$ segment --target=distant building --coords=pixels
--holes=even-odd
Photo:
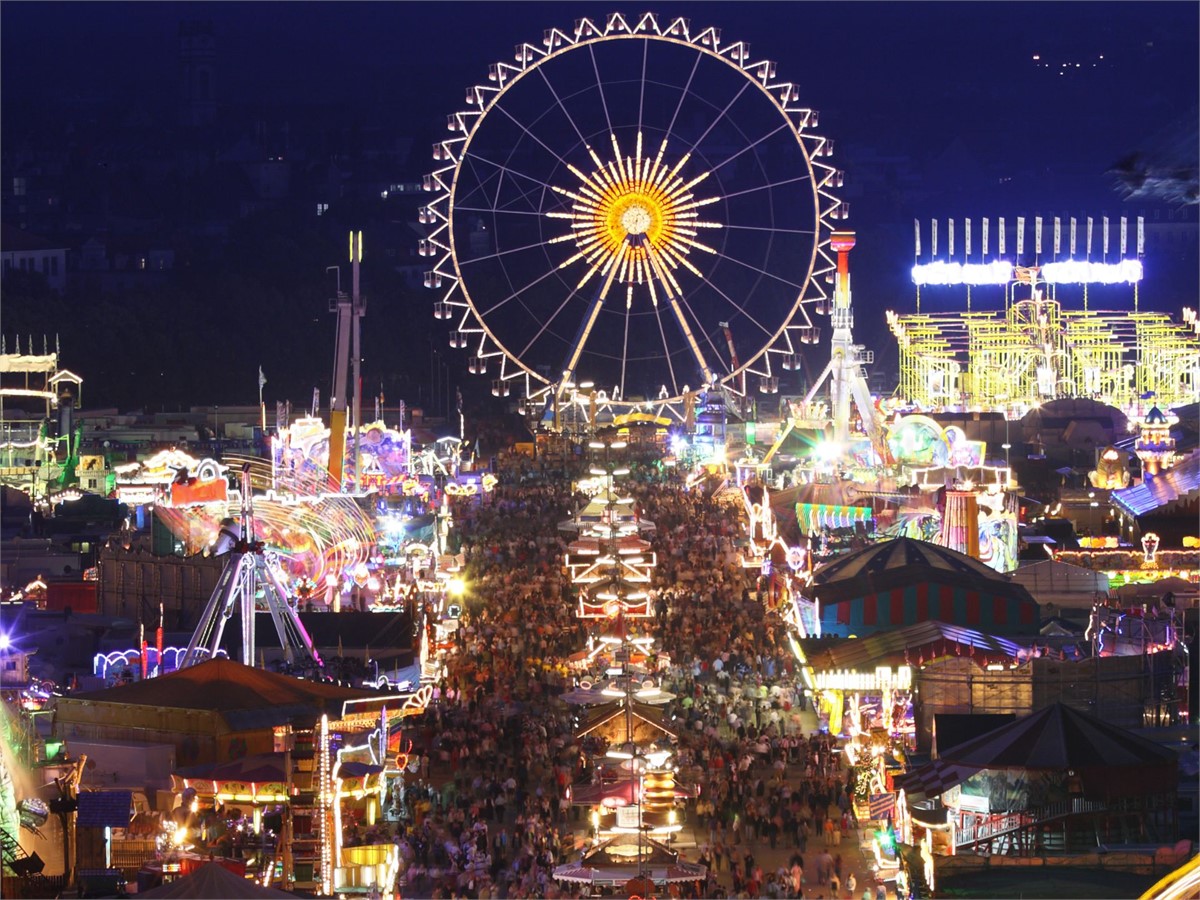
[[[12,272],[19,271],[42,274],[50,288],[61,295],[66,288],[66,261],[67,249],[43,238],[7,225],[0,225],[0,280],[7,279]]]

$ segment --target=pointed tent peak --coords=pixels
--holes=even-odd
[[[172,882],[138,893],[138,897],[159,898],[225,898],[229,900],[255,900],[259,898],[293,898],[294,894],[259,885],[230,871],[217,862],[206,862],[191,873]]]
[[[979,576],[992,580],[1009,580],[980,561],[958,551],[928,542],[906,537],[899,537],[891,540],[874,543],[860,550],[841,556],[817,569],[813,580],[819,584],[850,578],[864,574],[875,574],[912,565]]]
[[[1155,404],[1147,413],[1144,420],[1147,424],[1156,425],[1168,424],[1168,419],[1159,407]]]
[[[956,765],[983,768],[1071,769],[1136,768],[1172,765],[1178,760],[1175,752],[1141,736],[1057,701],[1016,721],[949,749],[942,756],[942,761]]]

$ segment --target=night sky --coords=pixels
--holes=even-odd
[[[911,308],[912,220],[956,216],[1135,215],[1155,205],[1154,197],[1134,208],[1124,203],[1108,170],[1136,151],[1170,169],[1196,168],[1200,6],[1195,3],[713,3],[656,3],[654,12],[721,27],[724,41],[747,40],[753,57],[777,60],[779,77],[799,85],[802,102],[821,111],[820,132],[836,141],[835,164],[845,170],[850,222],[858,234],[856,300],[860,321],[881,320],[883,308]],[[0,6],[0,113],[8,146],[64,109],[77,109],[81,102],[144,109],[151,117],[169,108],[177,85],[177,27],[187,19],[211,20],[220,51],[219,100],[228,109],[288,110],[294,120],[306,106],[344,107],[355,115],[413,138],[415,149],[399,181],[432,169],[428,143],[444,133],[445,116],[462,108],[465,87],[485,80],[488,63],[510,58],[515,43],[539,40],[544,27],[570,28],[575,18],[644,9],[587,3],[7,3]],[[875,179],[878,159],[907,158],[908,181],[884,195]],[[1161,307],[1177,311],[1179,298],[1196,297],[1195,263],[1165,295]],[[324,317],[314,327],[332,355],[332,317]],[[331,262],[313,259],[314,279]],[[324,356],[313,369],[328,370]]]

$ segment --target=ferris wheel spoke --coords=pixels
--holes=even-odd
[[[676,106],[665,132],[667,135],[673,134],[675,125],[682,107],[684,100],[691,94],[691,87],[702,58],[701,54],[697,54],[687,80],[680,92]]]
[[[539,329],[534,333],[522,348],[520,355],[524,358],[549,329],[562,313],[570,302],[575,296],[575,292],[569,292],[553,311],[546,318]],[[599,303],[595,303],[593,308],[588,314],[594,320],[595,315],[599,308]]]
[[[699,137],[690,145],[689,152],[693,152],[700,146],[717,124],[727,117],[729,111],[738,101],[750,86],[751,82],[746,81],[720,112],[713,120]]]
[[[769,182],[751,187],[746,189],[725,194],[723,198],[727,200],[748,195],[757,192],[765,190],[769,190],[811,180],[807,173],[796,177]]]
[[[543,141],[535,135],[521,122],[500,104],[497,103],[492,106],[501,113],[515,125],[529,138],[554,158],[563,168],[567,168],[568,164],[566,160],[557,152],[550,147]]]
[[[464,157],[464,163],[469,161],[472,165],[472,172],[476,173],[477,189],[471,193],[483,193],[485,182],[492,180],[493,176],[484,174],[475,168],[475,163],[486,165],[496,170],[495,176],[497,180],[505,176],[516,182],[528,182],[533,187],[529,190],[519,187],[515,188],[520,192],[520,197],[527,197],[535,191],[544,191],[551,190],[550,183],[491,159],[473,154],[469,154]],[[491,209],[474,211],[508,211],[500,209],[498,203],[493,203]],[[542,215],[533,204],[531,214]],[[461,203],[455,203],[456,209],[466,209]]]
[[[465,267],[472,264],[491,261],[514,254],[536,249],[546,246],[546,241],[537,241],[522,246],[504,249],[487,254],[460,260],[460,264]]]
[[[770,329],[763,324],[754,314],[747,310],[746,306],[730,297],[726,292],[710,280],[707,285],[730,305],[765,334],[771,334]]]
[[[588,48],[597,87],[609,134],[613,133],[612,121],[609,112],[601,78],[600,77],[598,65],[595,56],[594,45],[589,43]]]
[[[765,232],[779,234],[812,235],[816,233],[816,229],[801,229],[761,226],[757,226],[726,224],[723,229],[733,231],[742,231]]]
[[[649,41],[643,42],[642,66],[639,87],[638,122],[638,132],[642,130],[643,121],[647,66],[649,46]]]
[[[556,274],[556,270],[550,269],[527,284],[511,293],[506,297],[486,309],[482,308],[478,308],[478,313],[481,318],[486,318],[502,308],[512,301],[518,298],[524,292]]]
[[[667,365],[672,392],[678,393],[678,383],[674,369],[674,361],[671,354],[670,345],[667,339],[663,321],[661,307],[655,307],[655,317],[659,328],[659,332],[663,347],[663,354]]]
[[[806,284],[794,282],[775,273],[754,265],[730,255],[726,255],[722,258],[729,260],[733,264],[741,266],[772,280],[781,284],[800,290],[804,288]]]
[[[546,75],[544,67],[538,67],[538,72],[556,104],[573,129],[581,144],[587,144],[585,137],[563,102],[557,91]]]
[[[712,172],[717,172],[725,166],[740,158],[744,154],[754,151],[764,142],[783,131],[789,130],[791,126],[787,123],[782,123],[777,127],[765,133],[760,137],[754,141],[748,144],[740,150],[730,155],[709,170]]]

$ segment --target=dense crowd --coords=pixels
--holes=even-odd
[[[404,861],[404,894],[433,897],[582,897],[581,885],[554,882],[554,867],[578,857],[586,824],[566,799],[566,787],[585,776],[585,757],[574,734],[572,709],[555,698],[572,685],[566,659],[587,644],[587,629],[575,615],[575,599],[562,563],[570,537],[556,527],[587,501],[572,491],[570,463],[507,455],[496,460],[500,483],[487,499],[457,501],[454,511],[470,593],[419,741],[425,752],[419,777],[406,788],[397,835]],[[637,467],[623,489],[634,498],[640,516],[656,523],[652,544],[659,558],[650,600],[664,687],[674,695],[663,716],[677,732],[679,781],[699,787],[699,797],[687,811],[699,840],[689,857],[709,867],[707,882],[670,886],[675,896],[838,897],[855,894],[856,882],[840,852],[841,837],[853,826],[847,785],[831,740],[802,733],[800,714],[805,698],[795,689],[783,623],[754,599],[754,584],[738,561],[738,510],[701,491],[687,491],[679,479],[650,465]],[[754,854],[764,847],[790,850],[789,861],[766,872]]]

